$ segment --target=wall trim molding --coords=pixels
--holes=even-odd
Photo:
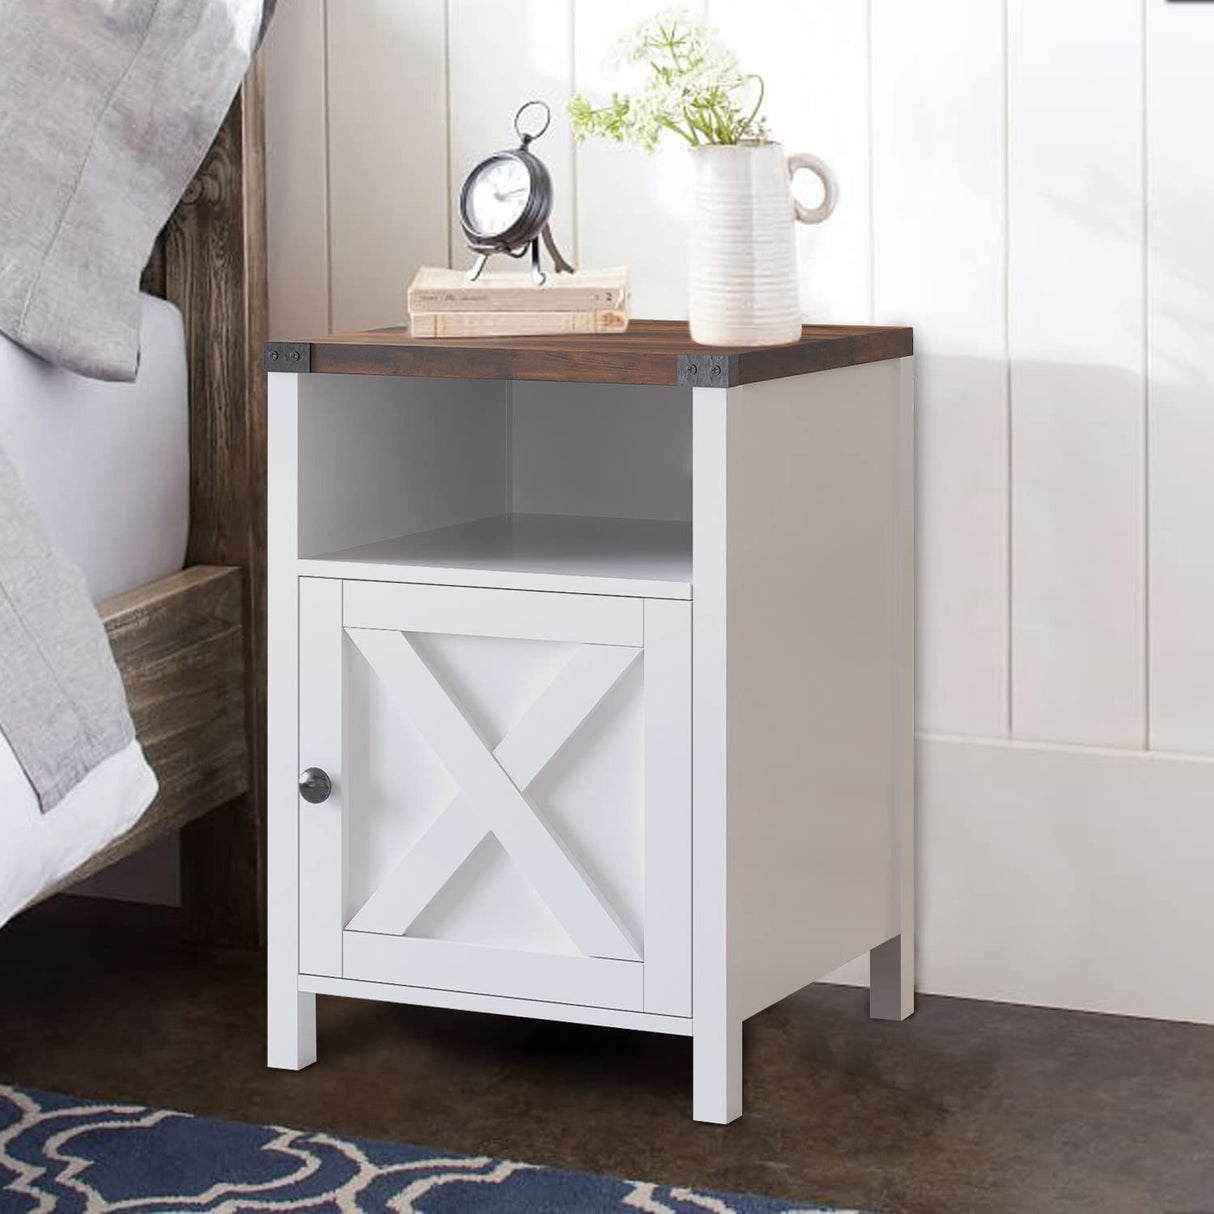
[[[1214,761],[1206,757],[1012,740],[923,735],[918,741],[918,989],[928,993],[1214,1024],[1214,899],[1209,896],[1214,850]],[[867,983],[866,958],[837,970],[827,981]]]
[[[1214,768],[1214,755],[1132,747],[1117,747],[1047,741],[1022,738],[964,734],[933,731],[916,731],[916,743],[947,743],[970,744],[1020,750],[1046,751],[1051,753],[1126,758],[1149,758],[1158,760],[1205,763]]]

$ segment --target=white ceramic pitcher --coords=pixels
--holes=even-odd
[[[763,142],[705,146],[693,149],[694,194],[690,245],[689,318],[692,340],[709,345],[767,345],[796,341],[802,331],[794,221],[819,224],[831,215],[836,203],[837,187],[833,172],[819,158],[802,152],[787,157],[780,144]],[[791,177],[804,168],[821,178],[826,196],[817,208],[806,208],[792,196]]]

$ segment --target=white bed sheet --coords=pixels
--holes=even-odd
[[[188,531],[188,399],[183,325],[179,311],[167,301],[141,296],[142,352],[138,377],[133,384],[109,383],[85,378],[47,364],[0,334],[0,441],[56,546],[82,567],[95,602],[155,580],[183,567]]]
[[[188,406],[183,326],[176,307],[148,296],[142,298],[142,356],[135,384],[115,384],[85,379],[42,362],[0,335],[0,441],[56,545],[82,567],[95,602],[169,574],[183,565],[188,527]],[[33,789],[0,733],[0,924],[135,823],[151,802],[158,786],[137,741],[105,760],[48,813],[41,813]]]
[[[157,782],[136,740],[98,765],[48,813],[41,813],[33,790],[6,741],[0,735],[0,926],[35,898],[133,825],[147,808],[157,792]]]

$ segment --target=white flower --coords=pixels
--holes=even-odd
[[[635,62],[644,62],[649,58],[655,36],[659,30],[682,28],[692,32],[698,28],[694,17],[685,5],[674,5],[661,10],[623,35],[619,38],[609,59],[612,66]]]
[[[684,8],[668,9],[640,25],[617,44],[615,64],[630,86],[628,91],[614,93],[609,104],[596,108],[582,95],[571,99],[569,111],[575,137],[580,141],[594,134],[653,151],[664,131],[674,132],[690,144],[735,143],[744,138],[764,138],[765,126],[755,109],[762,98],[762,81],[756,95],[751,86],[758,78],[743,73],[736,56],[708,27],[693,20]]]

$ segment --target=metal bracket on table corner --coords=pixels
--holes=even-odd
[[[698,387],[733,387],[739,384],[739,359],[737,354],[679,354],[677,362],[677,376],[679,385]]]
[[[264,367],[268,372],[310,372],[310,343],[267,341],[264,346]]]

